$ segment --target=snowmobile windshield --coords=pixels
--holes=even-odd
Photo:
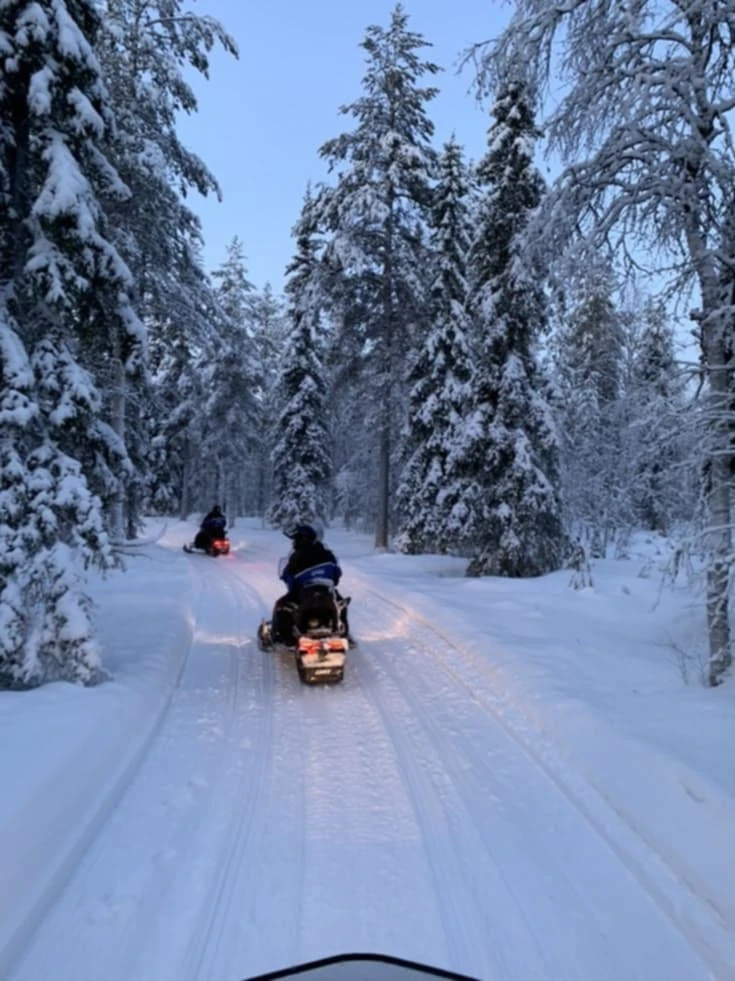
[[[380,955],[364,954],[338,956],[294,966],[294,967],[246,979],[243,981],[270,981],[293,978],[303,981],[425,981],[432,978],[443,978],[452,981],[477,981],[477,979],[414,962]]]

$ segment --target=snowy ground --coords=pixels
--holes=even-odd
[[[373,555],[368,538],[335,532],[327,537],[342,559],[358,645],[339,688],[301,687],[290,658],[260,653],[254,642],[255,627],[279,592],[274,566],[286,543],[282,536],[245,522],[233,530],[234,553],[216,560],[180,551],[193,528],[172,521],[156,545],[144,547],[125,573],[94,585],[106,665],[115,679],[92,691],[57,685],[24,694],[0,693],[0,842],[0,977],[15,981],[237,979],[302,960],[353,950],[370,950],[429,962],[486,979],[569,981],[692,981],[735,978],[735,764],[735,693],[732,683],[710,692],[695,684],[699,606],[683,585],[661,592],[656,568],[642,577],[643,559],[596,564],[592,589],[570,591],[567,572],[533,581],[465,580],[457,559]]]

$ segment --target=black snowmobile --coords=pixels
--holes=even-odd
[[[307,570],[297,577],[299,584],[299,602],[292,604],[288,610],[293,627],[293,636],[287,640],[281,637],[275,638],[272,631],[272,620],[261,620],[257,633],[259,646],[266,651],[277,647],[294,652],[300,677],[304,683],[336,683],[343,680],[345,660],[349,644],[341,614],[342,610],[350,603],[350,597],[340,597],[332,580],[329,576],[328,562]],[[281,570],[285,560],[281,560]]]
[[[220,538],[215,538],[211,539],[205,544],[198,545],[196,538],[193,544],[183,544],[183,550],[189,554],[197,552],[202,552],[213,557],[228,554],[230,550],[230,542],[226,535]]]
[[[200,551],[213,557],[229,554],[230,548],[230,542],[227,536],[225,518],[211,519],[207,518],[202,525],[191,544],[185,544],[182,549],[189,554]]]

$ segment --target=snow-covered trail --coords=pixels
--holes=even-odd
[[[384,596],[361,573],[351,620],[361,646],[351,656],[344,684],[328,689],[302,687],[290,657],[262,654],[252,640],[258,619],[279,592],[273,576],[275,554],[264,539],[222,561],[192,557],[201,586],[194,643],[159,734],[127,791],[19,962],[11,981],[122,979],[236,979],[303,960],[349,950],[372,950],[426,961],[488,979],[692,981],[726,975],[705,961],[701,947],[650,887],[636,866],[504,726],[479,691],[451,669],[452,650],[442,637]]]

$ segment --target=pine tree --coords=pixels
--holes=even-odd
[[[468,337],[470,329],[467,307],[466,267],[469,238],[467,202],[469,179],[459,146],[453,138],[446,144],[439,162],[439,180],[434,192],[432,219],[435,276],[431,291],[431,324],[408,380],[411,385],[408,428],[408,444],[411,450],[397,495],[404,514],[399,547],[409,553],[433,551],[445,552],[461,548],[474,505],[475,483],[467,469],[467,461],[463,452],[465,416],[470,399],[472,371]]]
[[[370,26],[362,45],[367,54],[367,69],[363,81],[364,95],[339,111],[356,119],[356,128],[324,144],[320,152],[331,168],[340,167],[337,186],[324,189],[319,198],[320,223],[334,236],[331,246],[348,278],[360,281],[351,296],[369,293],[375,298],[365,309],[369,319],[363,325],[369,358],[371,401],[379,406],[377,418],[369,420],[377,435],[377,500],[376,547],[388,546],[393,460],[401,406],[396,392],[406,369],[404,353],[412,348],[417,306],[425,292],[421,274],[426,258],[422,227],[430,206],[430,183],[436,156],[430,142],[434,127],[426,112],[427,103],[436,95],[436,88],[421,86],[422,77],[437,73],[437,66],[418,57],[420,49],[428,45],[422,36],[409,30],[407,13],[399,3],[392,14],[389,28]]]
[[[184,202],[188,191],[220,195],[216,179],[198,156],[183,146],[177,132],[177,115],[196,112],[197,102],[187,74],[191,68],[207,76],[210,53],[217,44],[236,56],[236,45],[215,19],[190,12],[182,0],[102,0],[104,30],[99,43],[100,59],[108,82],[117,127],[108,136],[108,152],[128,190],[124,202],[108,195],[103,204],[115,230],[114,240],[134,276],[136,305],[144,320],[171,345],[179,343],[172,335],[188,328],[198,330],[201,311],[212,307],[211,284],[203,273],[200,256],[201,232],[199,219]],[[171,429],[167,416],[157,426],[145,424],[153,404],[140,375],[136,376],[117,349],[104,355],[105,388],[109,393],[104,409],[121,440],[129,433],[135,444],[136,470],[128,474],[128,491],[142,486],[150,479],[160,487],[161,474],[141,474],[140,468],[159,455],[161,439],[168,443]],[[125,502],[129,505],[129,523],[135,523],[133,500],[119,498],[115,525],[121,527]]]
[[[603,556],[616,533],[629,530],[633,517],[630,482],[623,472],[629,463],[622,452],[622,431],[626,424],[622,402],[623,337],[621,316],[614,303],[615,282],[608,264],[601,262],[588,264],[568,288],[564,308],[560,315],[563,319],[554,339],[557,383],[561,391],[562,478],[567,527],[571,532],[587,541],[594,557]]]
[[[208,396],[205,409],[205,438],[217,468],[217,484],[214,496],[232,517],[244,510],[246,489],[253,491],[247,474],[252,466],[257,436],[263,424],[257,393],[259,374],[250,319],[250,297],[254,288],[247,278],[244,249],[237,237],[228,245],[226,262],[212,276],[217,282],[216,295],[221,313],[217,323],[215,356],[204,366],[203,380]]]
[[[627,453],[634,468],[633,506],[637,519],[644,527],[666,534],[674,521],[690,515],[693,509],[691,478],[687,479],[684,463],[687,448],[684,412],[683,382],[675,359],[673,330],[663,305],[650,299],[643,309],[642,334],[632,369],[631,390],[627,396],[631,404],[632,430],[631,446]]]
[[[105,343],[132,359],[143,343],[143,329],[130,303],[131,275],[109,238],[100,202],[101,193],[125,193],[101,146],[112,119],[93,46],[101,23],[92,0],[15,0],[0,7],[4,57],[0,71],[0,307],[2,410],[0,528],[0,685],[20,687],[56,678],[90,684],[102,676],[93,638],[89,603],[78,582],[81,565],[108,566],[114,561],[106,532],[102,497],[114,495],[126,453],[124,444],[99,421],[100,395],[84,363]]]
[[[284,314],[283,301],[274,294],[271,284],[266,283],[265,287],[253,295],[250,304],[250,321],[254,339],[258,368],[259,383],[256,390],[256,398],[260,407],[262,425],[257,433],[253,453],[253,513],[264,516],[272,493],[272,474],[271,453],[275,443],[276,421],[280,410],[278,394],[278,385],[287,345],[288,321]]]
[[[283,405],[276,428],[276,443],[272,451],[273,473],[273,497],[267,516],[270,522],[284,529],[303,521],[323,523],[327,516],[328,483],[331,471],[330,444],[325,405],[326,388],[321,347],[319,264],[312,202],[307,194],[300,219],[295,228],[297,251],[287,270],[288,319],[290,324],[278,391]]]
[[[557,436],[535,355],[535,344],[546,325],[547,311],[538,268],[529,265],[519,245],[519,236],[543,193],[543,180],[533,166],[533,145],[538,134],[527,94],[520,84],[509,84],[501,90],[494,105],[488,152],[478,166],[478,180],[488,189],[482,205],[480,230],[472,250],[480,358],[474,386],[474,411],[469,425],[473,438],[470,457],[483,494],[477,552],[467,571],[471,575],[531,576],[557,569],[562,557],[563,537],[560,513]]]
[[[210,278],[203,272],[199,247],[193,241],[186,246],[192,252],[191,259],[182,268],[178,299],[172,296],[168,311],[163,317],[149,317],[150,384],[145,393],[145,414],[149,427],[146,449],[148,496],[154,509],[166,513],[177,510],[183,520],[196,507],[210,507],[216,481],[212,476],[211,458],[204,440],[206,393],[203,376],[204,369],[215,360],[217,351],[216,327],[221,314]]]

